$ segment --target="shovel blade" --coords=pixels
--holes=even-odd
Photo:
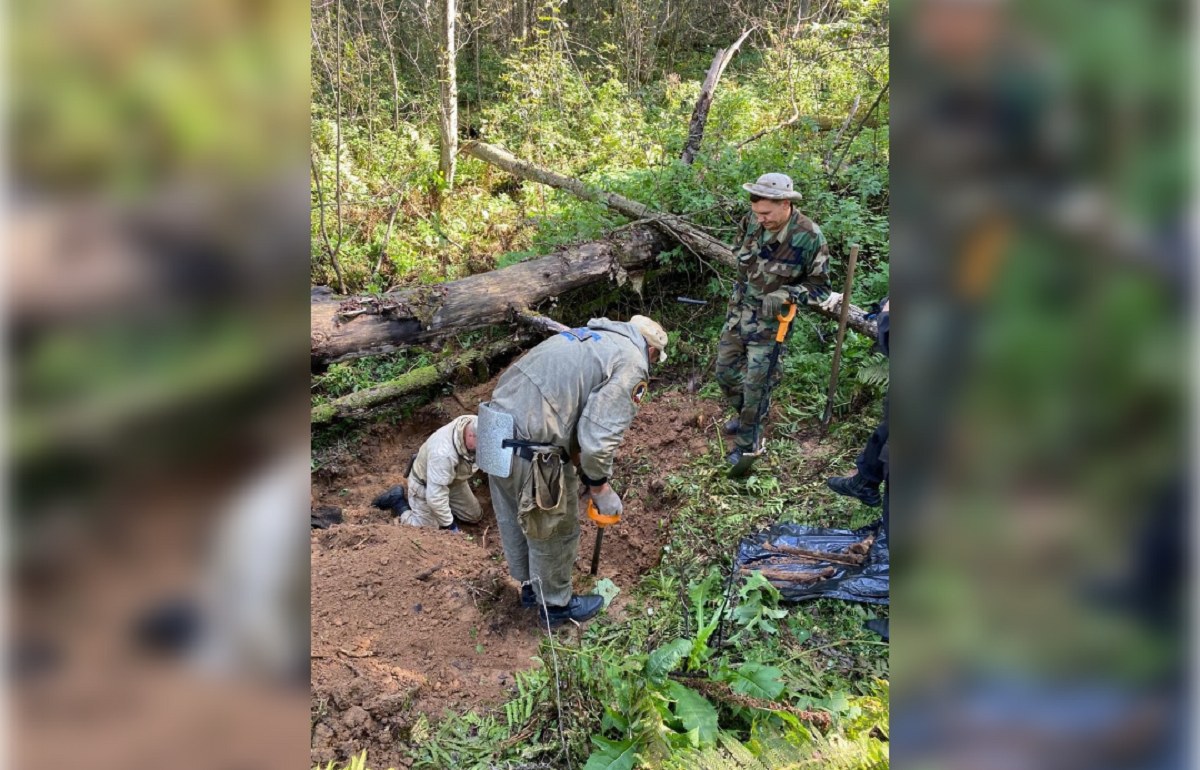
[[[743,453],[736,464],[731,467],[727,474],[728,478],[740,478],[746,475],[759,457],[759,453]]]

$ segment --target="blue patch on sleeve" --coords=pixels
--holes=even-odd
[[[577,341],[582,342],[592,339],[600,339],[600,335],[596,332],[590,329],[581,327],[560,332],[560,335]]]

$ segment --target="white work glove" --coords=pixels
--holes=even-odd
[[[588,487],[588,493],[591,499],[595,503],[598,513],[604,516],[620,515],[623,511],[623,504],[620,498],[607,482],[599,487]]]
[[[820,303],[820,307],[825,310],[832,312],[838,310],[843,294],[835,292],[831,292],[830,296],[825,300]]]

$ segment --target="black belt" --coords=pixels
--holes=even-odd
[[[423,486],[427,486],[425,481],[415,474],[413,470],[417,456],[416,452],[411,458],[405,474],[406,478],[415,479]]]
[[[566,460],[567,456],[566,450],[555,445],[542,442],[526,441],[515,439],[504,439],[502,442],[502,448],[511,448],[516,455],[527,461],[532,461],[535,455],[535,450],[552,449],[556,451]]]

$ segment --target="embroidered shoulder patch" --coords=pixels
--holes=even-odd
[[[631,395],[632,401],[636,404],[640,406],[646,392],[648,385],[647,381],[641,381],[634,388]]]

